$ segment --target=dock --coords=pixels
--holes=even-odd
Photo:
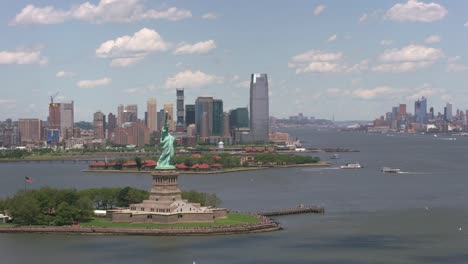
[[[276,216],[287,215],[298,214],[311,213],[324,214],[326,210],[322,207],[314,206],[304,206],[302,207],[290,208],[286,209],[272,210],[271,211],[259,212],[256,214],[262,215],[267,217]]]

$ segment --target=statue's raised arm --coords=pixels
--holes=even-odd
[[[175,169],[173,162],[174,160],[174,136],[173,136],[169,133],[168,118],[168,114],[166,111],[165,116],[165,120],[164,125],[161,131],[160,142],[161,150],[161,154],[159,159],[157,163],[156,169],[160,170],[164,170]]]

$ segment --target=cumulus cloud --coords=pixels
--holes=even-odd
[[[438,35],[432,35],[428,37],[424,40],[424,42],[429,44],[433,43],[436,43],[441,41],[441,37]]]
[[[212,40],[208,40],[206,41],[200,42],[192,44],[186,43],[180,43],[173,53],[176,55],[189,54],[198,54],[207,53],[216,48],[216,43]]]
[[[324,12],[326,8],[326,6],[321,4],[321,5],[316,6],[313,12],[314,15],[317,16]]]
[[[78,87],[86,88],[90,88],[98,86],[102,86],[110,84],[112,82],[110,78],[105,77],[105,78],[93,80],[82,80],[76,83]]]
[[[311,50],[304,53],[293,56],[288,64],[288,67],[295,69],[297,74],[302,73],[323,73],[338,72],[342,69],[341,60],[343,56],[342,52],[333,53],[325,52],[318,50]]]
[[[60,71],[56,73],[56,77],[61,78],[69,77],[73,77],[77,75],[75,74],[77,73],[64,71]]]
[[[337,34],[335,34],[331,36],[327,39],[327,42],[330,42],[328,43],[336,41],[338,37]]]
[[[102,58],[108,58],[112,59],[111,66],[119,67],[123,67],[131,65],[143,60],[145,56],[152,52],[165,51],[169,48],[169,44],[165,42],[158,32],[148,28],[144,28],[132,35],[133,36],[126,35],[113,40],[109,40],[101,44],[99,48],[95,52],[97,57]]]
[[[207,13],[203,15],[202,14],[202,19],[213,20],[218,18],[219,16],[219,14],[213,13]]]
[[[468,23],[467,21],[464,25],[464,27],[468,28]]]
[[[34,50],[27,50],[5,51],[0,51],[0,64],[35,64],[44,65],[48,63],[48,59],[45,57],[41,55],[41,51],[40,49],[36,49]]]
[[[455,63],[450,63],[447,67],[447,72],[468,72],[468,65],[461,64]]]
[[[388,10],[386,14],[386,18],[392,20],[402,22],[431,22],[443,19],[448,13],[447,9],[443,6],[439,4],[435,3],[431,3],[419,2],[416,0],[409,0],[408,2],[395,4],[393,7]]]
[[[174,21],[192,17],[191,11],[174,7],[171,7],[166,10],[159,11],[154,9],[150,9],[141,4],[141,0],[101,0],[96,5],[86,2],[66,10],[59,9],[52,6],[41,7],[37,7],[31,4],[23,8],[10,23],[14,25],[39,24],[57,24],[62,23],[68,20],[75,20],[96,23],[128,23],[148,19],[162,19]]]
[[[379,60],[384,63],[373,67],[373,71],[380,72],[407,72],[412,71],[430,66],[440,59],[444,57],[442,50],[418,45],[410,45],[400,49],[391,49],[385,50],[383,54],[380,55]]]
[[[397,90],[391,87],[385,86],[379,86],[381,87],[377,87],[369,89],[357,89],[351,92],[352,95],[358,98],[368,100],[375,99],[383,95],[387,95],[390,94],[395,93],[399,90]]]
[[[16,104],[16,100],[12,99],[0,99],[0,105],[7,105]]]
[[[201,71],[197,71],[193,72],[189,70],[185,70],[187,71],[180,72],[173,76],[168,78],[165,84],[167,89],[178,88],[198,88],[209,85],[223,82],[223,78],[213,75],[208,74]]]
[[[369,17],[367,13],[365,13],[359,18],[358,22],[361,23],[363,23],[368,20]]]

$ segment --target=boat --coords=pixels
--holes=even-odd
[[[383,167],[381,170],[381,172],[388,173],[400,173],[401,170],[399,168]]]
[[[329,158],[334,159],[339,159],[339,155],[335,153],[336,154],[334,154]]]
[[[348,164],[342,165],[339,167],[342,169],[359,169],[363,167],[358,163],[346,163]]]

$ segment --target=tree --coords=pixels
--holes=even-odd
[[[19,194],[15,195],[8,209],[14,222],[21,225],[30,225],[39,224],[37,216],[41,214],[41,211],[38,203],[29,192],[22,192]]]
[[[60,203],[57,209],[55,221],[56,226],[57,225],[65,225],[72,224],[76,221],[75,220],[79,218],[79,210],[75,207],[71,205],[66,202],[61,202],[63,203]]]
[[[137,156],[134,158],[134,160],[136,164],[136,168],[137,166],[138,171],[140,171],[142,167],[142,161],[141,157]]]

